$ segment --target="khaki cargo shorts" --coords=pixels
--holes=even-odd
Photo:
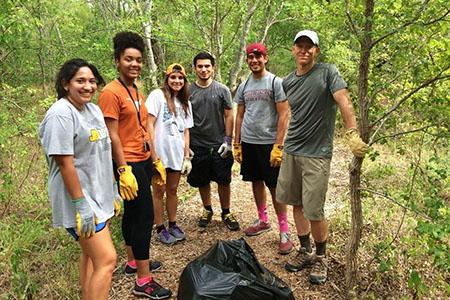
[[[291,155],[284,152],[277,183],[276,192],[277,202],[284,204],[303,207],[304,217],[310,220],[320,221],[325,219],[324,210],[324,205],[327,191],[330,168],[331,158],[314,158]]]

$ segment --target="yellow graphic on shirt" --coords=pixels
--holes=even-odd
[[[90,138],[89,136],[89,141],[92,142],[98,141],[107,137],[107,129],[105,128],[101,128],[103,129],[92,129],[90,130],[91,134]]]

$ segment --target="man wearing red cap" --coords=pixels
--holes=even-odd
[[[271,229],[266,210],[266,194],[265,185],[269,188],[275,210],[278,218],[280,233],[279,253],[284,254],[290,253],[293,249],[288,228],[286,206],[277,202],[275,192],[283,148],[283,141],[286,130],[288,118],[288,106],[285,93],[282,88],[282,80],[266,70],[266,65],[269,59],[265,46],[261,44],[256,43],[248,46],[246,51],[247,55],[247,63],[253,75],[239,86],[234,100],[238,105],[235,126],[234,158],[241,164],[241,173],[243,180],[252,182],[252,188],[258,212],[258,219],[249,227],[245,230],[246,236],[254,236]]]
[[[286,263],[285,267],[288,271],[295,272],[301,270],[308,265],[312,265],[309,277],[309,282],[319,284],[324,283],[327,278],[326,250],[328,223],[324,215],[324,210],[333,146],[333,141],[337,106],[339,107],[345,126],[351,150],[356,157],[364,157],[368,147],[360,138],[356,129],[356,121],[354,109],[347,89],[347,85],[334,65],[328,64],[315,63],[315,58],[319,53],[319,41],[316,31],[304,30],[297,33],[292,50],[297,66],[296,70],[289,74],[283,81],[283,88],[286,93],[291,111],[291,117],[285,143],[285,150],[276,190],[279,203],[293,205],[293,213],[300,244],[300,248],[296,257]],[[315,253],[313,253],[310,241],[310,232],[315,242]]]

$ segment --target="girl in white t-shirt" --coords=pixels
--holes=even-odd
[[[186,175],[191,171],[191,158],[189,152],[189,128],[193,127],[192,108],[188,99],[189,94],[185,70],[180,64],[174,63],[167,68],[165,80],[162,88],[152,91],[146,101],[146,106],[149,113],[148,130],[150,137],[150,144],[153,161],[160,159],[165,167],[167,176],[165,182],[157,177],[156,180],[152,180],[154,212],[157,236],[160,241],[167,245],[171,245],[186,238],[184,233],[176,223],[178,199],[177,192],[181,174]],[[164,209],[163,199],[166,193],[166,209],[169,221],[168,230],[164,224]]]

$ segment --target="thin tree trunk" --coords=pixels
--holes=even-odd
[[[350,199],[352,216],[351,231],[347,247],[345,278],[348,296],[350,296],[350,292],[357,286],[358,252],[362,231],[362,210],[361,206],[360,183],[361,170],[363,159],[354,157],[349,167],[350,187]],[[370,104],[367,98],[368,86],[368,77],[370,54],[372,45],[371,34],[373,22],[374,4],[374,0],[366,0],[366,12],[365,10],[366,21],[364,31],[364,36],[361,42],[361,53],[359,65],[358,86],[359,120],[359,128],[362,139],[367,142],[370,135],[370,129],[368,113]]]
[[[249,6],[247,13],[247,17],[244,23],[243,28],[242,34],[239,46],[236,52],[235,64],[230,72],[230,90],[233,94],[237,87],[237,77],[241,69],[242,69],[245,50],[253,16],[257,6],[258,1]]]
[[[144,39],[147,45],[147,59],[149,67],[151,85],[156,88],[159,84],[157,78],[157,64],[156,66],[152,45],[151,36],[152,36],[151,32],[152,20],[151,22],[152,6],[152,0],[143,1],[142,10],[138,0],[135,0],[135,5],[136,3],[138,13],[142,21],[141,25],[143,29],[144,35]],[[143,21],[147,19],[149,21]]]

